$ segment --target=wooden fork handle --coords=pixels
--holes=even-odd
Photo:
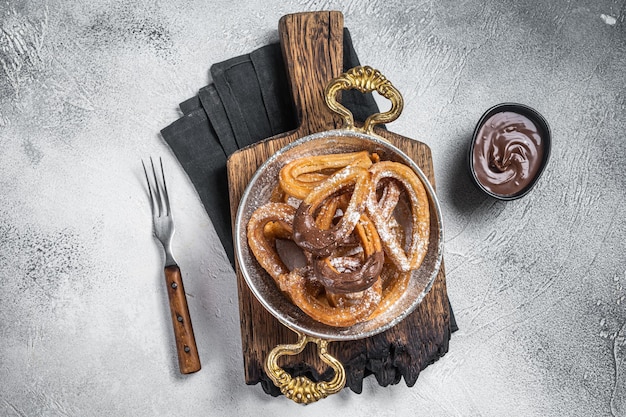
[[[165,276],[167,285],[170,309],[171,313],[178,356],[180,372],[184,374],[194,373],[201,369],[201,366],[196,344],[189,312],[180,269],[177,265],[165,267]]]

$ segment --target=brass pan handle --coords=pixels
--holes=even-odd
[[[333,111],[343,117],[345,123],[344,128],[351,130],[356,130],[352,113],[344,106],[337,102],[336,95],[341,90],[356,89],[363,93],[367,93],[375,91],[392,102],[391,109],[383,113],[376,113],[369,116],[364,123],[363,130],[366,134],[373,134],[373,129],[376,124],[388,123],[393,121],[398,118],[403,109],[404,103],[402,95],[380,71],[368,66],[357,66],[344,73],[330,82],[325,89],[325,98],[327,106]]]
[[[346,380],[345,371],[342,364],[327,352],[328,341],[323,339],[311,337],[303,334],[298,333],[299,337],[298,341],[294,344],[277,345],[268,355],[265,362],[265,372],[286,397],[297,403],[309,404],[341,391],[345,384]],[[318,345],[318,355],[322,361],[329,365],[334,371],[334,377],[329,381],[314,382],[304,376],[293,377],[278,365],[278,357],[286,355],[296,355],[300,353],[309,341]]]

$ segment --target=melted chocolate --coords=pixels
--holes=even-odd
[[[293,226],[293,239],[296,244],[303,249],[317,256],[324,257],[329,256],[345,237],[341,235],[341,231],[336,227],[326,230],[319,229],[316,225],[311,211],[312,207],[306,203],[302,202],[299,206],[294,217]]]
[[[514,112],[505,111],[495,114],[485,121],[476,136],[472,154],[474,171],[477,180],[490,192],[503,196],[513,196],[523,191],[530,185],[541,168],[544,150],[542,138],[534,122],[525,116]]]
[[[328,259],[317,258],[314,263],[314,272],[318,280],[330,291],[336,293],[351,293],[363,291],[372,286],[378,278],[382,269],[384,261],[384,255],[382,251],[377,251],[370,255],[360,267],[354,270],[348,269],[341,272],[330,266]]]

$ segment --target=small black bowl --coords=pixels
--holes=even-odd
[[[482,115],[475,128],[469,148],[468,159],[468,166],[470,174],[477,187],[490,196],[497,199],[506,201],[518,199],[529,193],[536,183],[542,174],[549,160],[551,149],[551,133],[550,128],[545,118],[538,112],[532,108],[522,104],[514,103],[501,103],[490,108]],[[480,131],[483,126],[492,116],[503,112],[511,112],[525,117],[533,122],[541,139],[541,146],[543,150],[540,162],[536,172],[526,185],[518,191],[512,193],[502,194],[491,191],[487,187],[480,179],[476,171],[473,158],[475,145]]]

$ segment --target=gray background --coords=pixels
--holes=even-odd
[[[8,1],[0,3],[0,374],[0,416],[90,416],[325,415],[329,413],[386,416],[430,415],[435,416],[626,416],[626,198],[624,174],[626,170],[626,3],[609,1],[394,1],[167,1],[163,0],[67,1]],[[432,147],[438,191],[444,215],[447,283],[460,328],[452,337],[448,354],[423,372],[414,386],[379,387],[372,377],[366,379],[362,396],[346,391],[305,408],[264,394],[259,386],[244,385],[235,277],[193,187],[158,132],[178,117],[177,104],[208,83],[210,65],[277,40],[277,20],[286,13],[324,9],[342,10],[361,62],[380,69],[405,96],[404,114],[388,128]],[[497,202],[479,193],[466,174],[463,157],[474,125],[486,109],[505,100],[535,106],[552,125],[554,146],[548,170],[530,195],[516,202]],[[163,156],[176,218],[175,254],[182,268],[203,367],[200,373],[184,377],[178,373],[162,271],[163,256],[153,237],[140,160],[149,156]]]

